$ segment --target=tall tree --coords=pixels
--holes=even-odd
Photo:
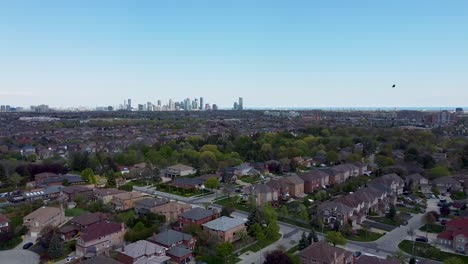
[[[301,236],[301,239],[299,241],[299,246],[298,244],[299,250],[302,250],[308,247],[310,244],[306,236],[305,232],[303,232]]]
[[[226,258],[233,253],[234,248],[233,244],[228,242],[223,242],[225,243],[220,243],[217,247],[217,255],[223,258],[224,262],[226,262]]]
[[[284,251],[279,250],[275,250],[271,252],[268,252],[265,256],[265,260],[263,264],[293,264],[292,260],[290,258]]]
[[[59,234],[54,234],[50,242],[48,250],[48,254],[51,259],[56,259],[62,256],[63,254],[63,250],[64,250],[62,241]]]
[[[347,241],[341,234],[340,232],[334,231],[330,231],[326,233],[325,240],[329,243],[333,244],[333,246],[340,245],[346,245]]]
[[[220,184],[218,179],[216,178],[208,178],[210,179],[206,180],[205,184],[204,184],[206,188],[211,189],[217,189],[219,187],[219,183]]]

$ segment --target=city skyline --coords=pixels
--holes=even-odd
[[[406,107],[463,106],[468,99],[468,93],[461,93],[468,85],[468,48],[468,36],[464,33],[468,27],[468,3],[464,1],[398,1],[384,3],[357,1],[326,1],[322,2],[298,1],[291,3],[271,1],[237,1],[233,4],[216,1],[202,1],[195,3],[184,3],[141,1],[137,5],[129,1],[82,1],[75,3],[55,1],[17,1],[0,3],[0,32],[3,40],[0,44],[0,72],[0,100],[3,104],[28,106],[41,103],[59,107],[98,106],[120,101],[125,97],[144,103],[155,98],[165,101],[180,95],[194,99],[199,93],[224,108],[232,108],[233,99],[241,95],[252,107]]]

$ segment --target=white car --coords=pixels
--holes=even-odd
[[[66,259],[66,263],[69,263],[75,260],[77,258],[73,257],[69,257]]]

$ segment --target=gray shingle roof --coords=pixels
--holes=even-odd
[[[227,231],[244,224],[246,221],[243,220],[238,218],[233,218],[224,216],[209,222],[203,224],[203,226],[212,230],[221,231]]]
[[[165,252],[169,255],[171,255],[177,257],[183,257],[187,255],[192,253],[192,251],[187,248],[183,246],[176,246]]]
[[[216,214],[216,211],[204,209],[202,208],[197,207],[185,212],[180,215],[181,217],[197,221],[211,216],[215,214]]]
[[[165,231],[164,231],[150,238],[150,241],[153,241],[163,245],[170,246],[174,244],[176,244],[181,241],[188,241],[192,239],[191,235],[180,232],[170,229]]]
[[[158,206],[169,202],[168,200],[159,198],[146,198],[139,200],[134,203],[137,205],[148,207]]]

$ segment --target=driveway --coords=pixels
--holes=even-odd
[[[18,250],[15,249],[13,250],[0,251],[0,263],[11,264],[37,264],[40,262],[39,259],[39,255],[31,251],[27,250],[22,250],[24,249]]]

